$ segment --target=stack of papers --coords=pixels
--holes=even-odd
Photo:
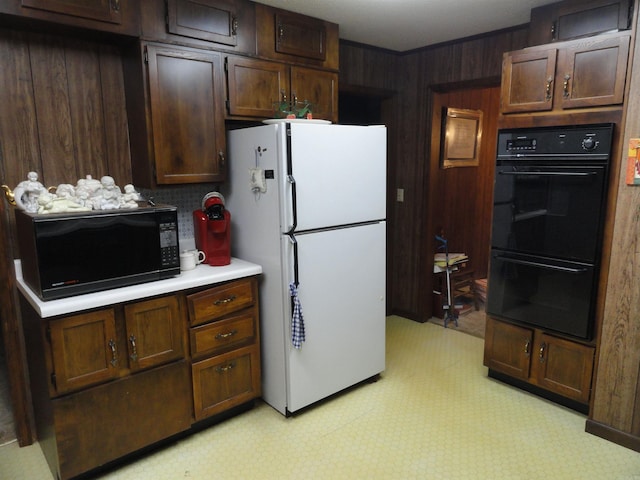
[[[451,266],[467,262],[469,257],[463,253],[448,253],[448,265]],[[443,268],[447,266],[447,261],[445,253],[437,253],[434,257],[434,265],[438,267]]]

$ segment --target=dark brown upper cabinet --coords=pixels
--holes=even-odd
[[[0,12],[27,18],[40,20],[53,23],[86,29],[110,32],[125,35],[136,36],[140,35],[139,0],[8,0],[0,3]]]
[[[219,52],[200,50],[170,45],[154,44],[142,42],[138,49],[128,54],[125,60],[125,80],[132,160],[133,184],[151,188],[157,185],[221,182],[226,178],[226,146],[224,120],[224,81],[221,56]]]
[[[255,3],[244,0],[145,0],[141,5],[142,27],[142,37],[147,40],[191,46],[199,48],[233,51],[237,53],[256,54]]]
[[[539,45],[558,41],[562,41],[599,34],[606,32],[629,29],[632,16],[632,2],[628,0],[569,0],[535,8],[531,10],[529,45]]]
[[[501,112],[506,113],[533,112],[616,105],[623,104],[630,39],[629,33],[604,35],[555,44],[551,49],[548,45],[544,47],[533,47],[518,51],[505,53],[503,61],[501,96]]]
[[[280,101],[291,102],[309,102],[313,105],[312,112],[313,118],[337,121],[338,113],[338,74],[331,71],[321,70],[300,66],[292,66],[279,62],[240,57],[229,56],[226,60],[227,88],[228,93],[227,106],[229,117],[250,117],[272,118],[275,112],[275,104]]]
[[[298,63],[328,69],[338,70],[339,66],[339,54],[338,25],[311,17],[255,3],[256,15],[257,49],[260,56],[290,63]]]
[[[276,52],[324,61],[326,58],[326,27],[323,21],[291,13],[280,12],[275,14],[275,28],[276,32],[275,47]]]

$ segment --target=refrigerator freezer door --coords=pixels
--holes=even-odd
[[[381,126],[320,125],[291,124],[291,145],[289,158],[282,159],[289,164],[280,169],[284,172],[290,171],[295,183],[297,231],[351,224],[371,220],[382,220],[386,218],[386,128]],[[293,185],[284,178],[282,184],[285,207],[285,233],[293,226]]]
[[[299,279],[298,293],[303,312],[306,340],[300,349],[292,348],[290,331],[291,313],[289,308],[287,323],[288,375],[287,410],[293,412],[384,371],[385,362],[385,221],[346,228],[296,235]],[[283,248],[289,251],[290,262],[286,269],[290,274],[293,270],[292,255],[293,246],[288,236],[283,236]]]

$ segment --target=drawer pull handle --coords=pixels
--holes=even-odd
[[[113,367],[116,367],[118,362],[117,357],[116,344],[114,340],[110,338],[109,345],[112,354],[112,358],[110,362]]]
[[[214,302],[214,305],[219,306],[219,305],[223,305],[229,303],[233,301],[237,298],[236,295],[232,295],[224,299],[219,299]]]
[[[132,348],[132,352],[130,356],[130,357],[134,363],[138,359],[136,343],[136,338],[133,334],[129,337],[129,341],[130,343]]]
[[[225,333],[218,333],[215,337],[215,339],[219,340],[223,340],[233,336],[237,334],[239,332],[236,330],[232,330],[232,331]]]
[[[232,362],[224,366],[220,366],[216,368],[216,371],[221,374],[229,371],[234,368],[235,368],[235,363]]]
[[[527,339],[525,342],[524,352],[526,356],[529,356],[530,352],[530,341]]]

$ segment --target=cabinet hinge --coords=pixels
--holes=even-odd
[[[228,72],[228,58],[225,58],[224,65],[224,71],[227,72]]]
[[[230,102],[227,98],[227,100],[225,100],[225,105],[228,112],[230,109]]]
[[[56,377],[55,371],[54,373],[51,373],[51,382],[53,387],[57,390],[57,386]]]
[[[145,64],[148,64],[149,60],[148,53],[148,49],[146,45],[144,46],[143,55],[143,59]]]
[[[552,22],[551,27],[551,35],[552,41],[555,41],[557,38],[557,22]]]

